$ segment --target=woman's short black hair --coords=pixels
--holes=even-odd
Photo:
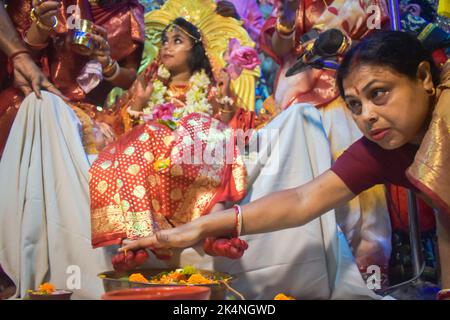
[[[162,37],[164,38],[167,31],[171,26],[175,25],[181,28],[193,37],[189,37],[193,46],[191,51],[191,55],[189,61],[189,67],[192,73],[199,71],[203,68],[213,83],[214,82],[214,78],[211,65],[209,60],[206,54],[206,51],[203,45],[202,38],[201,34],[197,27],[180,16],[173,21],[163,30]]]
[[[376,31],[363,40],[347,52],[337,72],[337,83],[341,96],[344,96],[343,82],[355,66],[362,65],[385,66],[395,71],[412,79],[416,78],[419,64],[424,61],[429,62],[434,85],[439,85],[439,71],[434,62],[430,52],[426,50],[418,39],[409,33],[397,31]]]

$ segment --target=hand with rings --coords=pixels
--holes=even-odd
[[[92,40],[94,44],[94,49],[92,53],[92,57],[101,63],[104,67],[111,63],[111,57],[110,46],[108,41],[107,30],[99,26],[94,25],[93,29],[93,33],[90,33],[89,36]]]
[[[40,30],[46,31],[50,31],[54,29],[58,25],[58,21],[57,16],[61,7],[61,3],[58,1],[36,0],[32,1],[33,8],[31,14],[31,18],[36,24]]]

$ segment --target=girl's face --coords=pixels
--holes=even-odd
[[[161,61],[168,70],[172,72],[181,72],[189,70],[189,60],[191,56],[191,52],[193,45],[191,41],[191,38],[178,28],[176,27],[171,30],[166,32],[163,38],[161,47],[160,52]]]
[[[430,96],[426,93],[433,88],[432,79],[428,63],[424,62],[418,67],[417,78],[413,80],[385,66],[363,65],[354,67],[343,82],[346,104],[351,111],[355,122],[366,138],[376,143],[384,149],[396,149],[407,143],[420,144],[428,125],[428,118],[430,114]]]

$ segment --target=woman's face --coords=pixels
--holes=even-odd
[[[344,79],[343,83],[346,104],[351,111],[355,122],[366,138],[376,143],[384,149],[396,149],[407,143],[420,144],[428,124],[427,120],[430,113],[430,97],[426,91],[432,89],[433,85],[428,63],[422,63],[419,67],[417,78],[413,80],[387,67],[368,65],[355,66],[348,76]]]
[[[160,51],[161,61],[168,70],[172,72],[181,72],[185,71],[189,69],[189,59],[191,55],[191,52],[193,45],[191,41],[191,38],[182,31],[175,27],[171,31],[167,31],[162,41],[162,45]]]

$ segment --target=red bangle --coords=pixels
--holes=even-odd
[[[14,53],[10,56],[9,57],[9,58],[11,61],[19,55],[22,54],[28,54],[28,55],[30,54],[28,50],[20,50]]]
[[[443,300],[449,298],[450,298],[450,289],[444,289],[440,290],[437,294],[436,299],[439,300]]]

